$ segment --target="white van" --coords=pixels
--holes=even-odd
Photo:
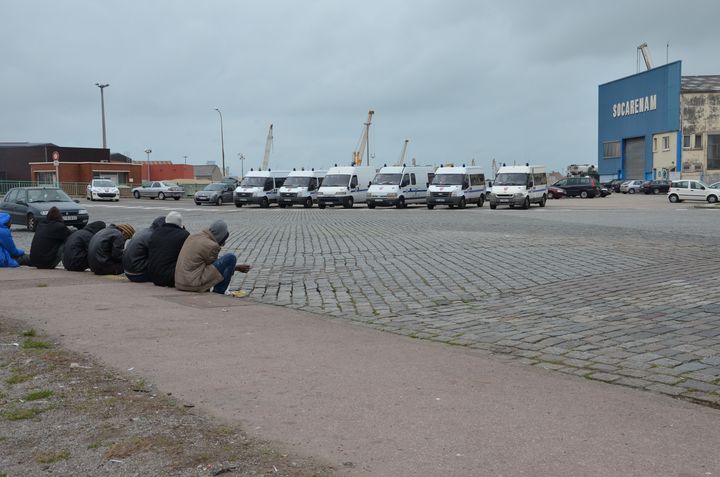
[[[456,206],[463,209],[467,204],[476,203],[479,207],[483,206],[486,196],[485,174],[481,167],[471,166],[457,166],[445,167],[441,166],[435,172],[434,178],[430,183],[427,194],[427,208],[432,209],[437,205],[446,205],[452,208]]]
[[[367,206],[372,209],[378,206],[394,206],[401,208],[413,203],[425,203],[427,196],[427,187],[433,176],[434,168],[427,166],[385,166],[376,174],[368,191]]]
[[[502,166],[498,171],[488,198],[490,202],[490,208],[495,210],[498,205],[518,206],[525,209],[529,208],[531,203],[537,203],[543,208],[546,202],[548,189],[547,182],[547,177],[544,166],[526,164],[522,166]]]
[[[356,203],[363,203],[366,201],[368,188],[376,172],[375,168],[368,166],[337,166],[329,169],[318,192],[317,200],[319,208],[323,209],[328,205],[332,206],[341,205],[346,208],[351,208]]]
[[[303,170],[299,171],[294,170],[290,172],[282,187],[279,190],[278,204],[282,208],[296,204],[300,204],[307,208],[311,208],[316,199],[318,191],[326,174],[326,171],[317,171],[313,170],[307,171]]]
[[[269,207],[270,204],[277,202],[278,192],[291,171],[281,171],[261,170],[255,171],[251,169],[242,180],[239,186],[235,189],[234,196],[234,202],[237,208],[249,204],[258,204],[262,207]]]

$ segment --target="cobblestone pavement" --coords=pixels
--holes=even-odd
[[[546,209],[490,211],[487,207],[462,210],[390,209],[236,209],[232,207],[194,209],[186,203],[162,205],[182,207],[189,228],[194,231],[220,216],[229,222],[232,233],[226,248],[254,267],[249,275],[236,275],[233,285],[249,291],[251,299],[358,322],[384,331],[484,350],[516,358],[523,363],[606,382],[654,391],[720,407],[720,211],[671,206],[661,197],[612,197],[605,199],[552,201]],[[91,207],[93,216],[140,225],[165,212],[158,203],[129,201],[133,208],[110,206]]]

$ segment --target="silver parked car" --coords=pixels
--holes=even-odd
[[[645,181],[641,180],[629,180],[621,184],[620,188],[620,192],[623,193],[635,194],[641,190],[642,186]]]
[[[194,200],[196,205],[200,205],[203,203],[213,203],[216,205],[221,206],[225,202],[233,202],[233,195],[235,187],[232,183],[220,182],[218,183],[212,183],[208,185],[201,191],[195,192]]]
[[[144,183],[143,185],[132,189],[133,196],[137,199],[144,197],[155,198],[163,200],[170,197],[178,201],[185,193],[184,189],[174,182],[164,181],[154,181],[152,182]]]

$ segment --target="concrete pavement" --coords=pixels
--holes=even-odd
[[[242,422],[249,432],[279,442],[295,451],[328,459],[352,475],[520,475],[545,476],[610,475],[717,475],[720,470],[720,440],[719,411],[663,396],[509,362],[484,350],[471,350],[384,333],[347,322],[245,300],[193,294],[59,270],[0,269],[0,316],[17,318],[59,337],[64,346],[91,353],[109,365],[138,375],[218,416]]]

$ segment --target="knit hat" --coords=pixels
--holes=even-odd
[[[182,227],[182,217],[180,213],[175,211],[172,211],[167,214],[165,221],[165,223],[177,225],[178,227]]]
[[[218,244],[223,245],[225,241],[229,235],[227,224],[222,220],[217,220],[209,227],[209,231],[215,240]]]
[[[129,224],[119,224],[115,227],[122,233],[126,240],[129,240],[134,235],[135,231],[133,227]]]
[[[166,218],[163,216],[162,216],[155,218],[150,227],[152,229],[156,229],[162,226],[166,222]]]

